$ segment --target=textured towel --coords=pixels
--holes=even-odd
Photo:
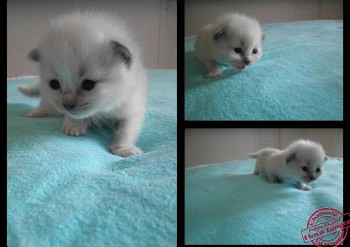
[[[316,210],[323,207],[332,207],[343,212],[343,159],[331,159],[325,163],[324,169],[325,173],[316,181],[312,183],[313,189],[309,191],[298,190],[292,182],[277,184],[268,184],[266,176],[256,176],[252,174],[254,168],[255,160],[251,159],[186,169],[185,176],[185,244],[304,244],[300,234],[301,230],[305,229],[308,218]]]
[[[145,154],[128,158],[123,158],[110,154],[108,150],[113,130],[106,128],[102,130],[91,129],[85,137],[70,137],[60,132],[62,118],[44,118],[36,119],[26,118],[25,114],[38,105],[38,99],[23,96],[15,89],[18,84],[33,84],[38,78],[31,79],[11,80],[7,82],[8,88],[8,140],[8,172],[7,176],[8,212],[8,247],[22,247],[102,246],[176,246],[176,208],[176,70],[149,70],[150,87],[149,92],[148,112],[138,144]]]
[[[254,64],[241,72],[234,68],[222,68],[225,70],[222,76],[212,80],[204,79],[207,71],[203,64],[195,57],[194,48],[195,37],[185,38],[185,120],[343,120],[343,21],[305,21],[300,22],[269,24],[262,25],[263,31],[267,34],[267,38],[264,42],[264,52],[262,58]]]

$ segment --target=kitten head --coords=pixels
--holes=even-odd
[[[241,14],[234,14],[230,13],[225,15],[219,19],[217,23],[214,27],[213,42],[213,54],[215,54],[218,61],[224,63],[234,66],[241,70],[242,70],[247,66],[257,61],[262,55],[262,42],[265,38],[265,34],[263,33],[257,20]]]
[[[78,13],[61,17],[52,23],[51,29],[40,44],[38,48],[34,50],[29,54],[29,58],[40,63],[40,88],[41,96],[54,105],[61,113],[66,114],[73,118],[80,119],[85,118],[100,112],[107,111],[115,106],[127,96],[131,86],[127,82],[127,78],[134,63],[133,51],[126,46],[130,44],[122,38],[119,40],[109,36],[109,31],[102,28],[109,24],[105,24],[103,18],[100,16],[81,15]],[[119,27],[121,34],[123,36],[123,29]],[[118,26],[113,28],[118,32]]]
[[[292,143],[287,149],[286,163],[286,167],[291,174],[298,180],[300,180],[303,182],[311,182],[316,180],[322,175],[323,171],[323,164],[328,158],[325,153],[321,145],[317,143],[307,140],[299,140]]]

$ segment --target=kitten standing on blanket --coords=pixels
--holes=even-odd
[[[30,59],[39,63],[40,77],[40,83],[32,87],[19,86],[19,90],[23,93],[30,96],[42,95],[39,106],[28,114],[29,117],[64,116],[62,132],[68,135],[77,136],[86,134],[89,124],[99,125],[108,119],[118,122],[113,141],[109,148],[113,154],[125,157],[136,154],[142,154],[141,150],[135,146],[143,122],[147,98],[147,80],[146,71],[142,63],[140,50],[133,40],[123,21],[115,17],[96,12],[75,12],[61,17],[51,22],[51,28],[39,45],[29,55]]]
[[[248,155],[253,158],[257,158],[254,175],[258,175],[260,173],[267,175],[269,182],[274,183],[285,180],[293,180],[297,182],[296,188],[307,191],[312,189],[312,187],[304,184],[303,182],[308,183],[314,181],[322,175],[323,171],[323,164],[328,158],[320,144],[307,140],[299,140],[290,144],[286,149],[282,150],[271,148],[266,148],[254,153]]]
[[[265,37],[257,20],[242,14],[232,13],[228,13],[218,18],[215,22],[204,27],[198,35],[195,45],[195,52],[199,60],[201,60],[205,65],[209,72],[206,78],[211,79],[221,75],[222,73],[219,67],[219,64],[225,64],[236,67],[240,70],[244,70],[246,66],[256,62],[262,55],[262,41]]]

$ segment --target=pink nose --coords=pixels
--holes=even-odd
[[[244,63],[247,65],[249,65],[251,62],[252,61],[248,59],[244,59]]]

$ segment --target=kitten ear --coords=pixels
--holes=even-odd
[[[40,59],[39,51],[36,49],[32,50],[28,55],[28,58],[33,61],[38,62]]]
[[[226,29],[225,27],[224,27],[220,29],[215,32],[213,38],[215,40],[217,40],[221,37],[225,35]]]
[[[263,41],[266,37],[266,34],[264,33],[262,33],[262,37],[261,37]]]
[[[288,163],[294,160],[295,158],[296,160],[296,153],[294,153],[290,155],[286,158],[286,163]]]
[[[129,49],[123,45],[116,41],[111,40],[110,43],[111,44],[114,55],[117,56],[122,59],[122,61],[127,65],[125,66],[130,67],[132,60],[132,55]]]

